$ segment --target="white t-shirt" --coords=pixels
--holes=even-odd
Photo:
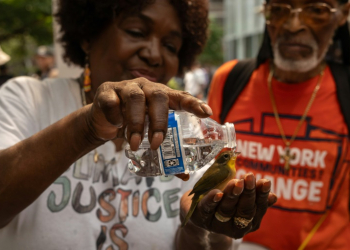
[[[101,159],[96,164],[93,160],[94,152],[90,152],[77,161],[46,190],[41,194],[39,198],[24,210],[4,228],[0,230],[0,250],[35,249],[58,249],[157,249],[161,250],[173,248],[175,234],[179,224],[179,202],[183,193],[192,188],[194,184],[202,174],[205,168],[191,176],[190,181],[184,182],[175,177],[142,178],[130,173],[127,167],[128,160],[125,156],[124,151],[116,153],[113,142],[108,142],[97,149]],[[29,137],[72,112],[82,107],[79,84],[75,81],[67,79],[48,79],[44,81],[40,81],[27,77],[20,77],[12,80],[2,86],[0,90],[0,149],[7,148],[24,139]]]

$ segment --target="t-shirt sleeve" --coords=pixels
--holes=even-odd
[[[35,98],[39,98],[35,94],[35,88],[41,88],[41,82],[33,78],[27,77],[19,77],[10,80],[0,88],[0,150],[7,148],[29,137],[39,131],[38,119],[35,104]]]
[[[237,60],[233,60],[226,63],[221,66],[215,73],[211,82],[208,97],[208,105],[212,108],[213,114],[211,118],[220,123],[220,117],[222,105],[223,91],[226,79],[227,79],[228,75],[232,69],[237,63],[238,62]]]

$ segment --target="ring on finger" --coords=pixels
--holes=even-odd
[[[234,217],[234,221],[235,225],[239,228],[245,228],[250,224],[248,223],[252,222],[253,218],[249,219],[244,218],[240,217]]]
[[[218,212],[216,212],[215,215],[216,219],[221,222],[226,222],[230,220],[231,218],[232,217],[227,217],[223,216]]]

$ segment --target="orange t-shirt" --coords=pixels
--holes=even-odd
[[[233,122],[237,133],[237,151],[241,152],[241,156],[237,158],[237,175],[238,179],[248,172],[254,173],[258,179],[263,178],[270,179],[272,184],[272,190],[278,197],[277,203],[268,210],[262,222],[260,229],[245,236],[243,240],[259,244],[271,249],[297,249],[302,243],[325,212],[329,210],[328,216],[307,245],[306,249],[329,249],[346,250],[350,249],[349,196],[349,164],[348,131],[336,94],[336,86],[329,67],[325,69],[320,89],[295,140],[291,145],[291,154],[295,156],[290,162],[290,171],[285,170],[283,157],[285,145],[281,137],[274,115],[267,85],[267,80],[269,72],[269,65],[267,61],[253,72],[249,82],[245,87],[227,115],[225,122]],[[278,112],[288,141],[293,134],[310,99],[319,78],[319,75],[305,82],[294,84],[286,84],[273,79],[272,86]],[[214,114],[212,118],[219,122],[219,116],[221,112],[223,88],[227,77],[237,61],[230,61],[219,68],[213,79],[207,103],[212,107]]]

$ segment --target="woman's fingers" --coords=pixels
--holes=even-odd
[[[123,126],[123,117],[120,102],[120,100],[116,93],[113,89],[107,89],[107,90],[100,93],[100,94],[96,95],[96,99],[95,101],[98,106],[103,112],[108,122],[117,127],[120,128]]]
[[[152,149],[157,149],[164,139],[167,132],[168,122],[168,114],[169,108],[175,110],[184,110],[192,113],[201,118],[207,117],[213,114],[209,106],[186,92],[174,90],[162,84],[151,82],[143,78],[136,79],[141,87],[145,95],[149,118],[149,131],[148,138],[151,144]]]
[[[143,86],[143,90],[145,94],[147,102],[149,121],[149,127],[148,138],[151,145],[151,149],[156,150],[160,145],[163,141],[167,132],[168,122],[169,100],[168,94],[161,86],[157,86],[157,84],[152,84],[149,86]]]
[[[121,113],[121,102],[118,96],[114,90],[108,88],[104,91],[100,91],[112,83],[104,83],[98,90],[95,96],[94,101],[87,122],[88,123],[92,133],[96,138],[104,140],[110,140],[116,137],[122,126],[123,122],[123,116]]]
[[[126,134],[131,150],[136,151],[138,148],[143,138],[145,119],[146,114],[148,114],[149,128],[148,138],[153,150],[157,149],[163,141],[167,132],[168,120],[168,113],[169,109],[188,111],[201,118],[210,116],[212,112],[209,106],[186,92],[173,90],[162,84],[151,82],[144,78],[138,78],[136,79],[120,82],[108,82],[103,84],[98,88],[94,103],[93,109],[97,110],[101,110],[100,114],[95,114],[93,123],[95,127],[100,123],[100,127],[94,128],[103,133],[104,126],[113,125],[114,129],[113,137],[110,136],[103,139],[109,140],[117,136],[118,129],[125,125],[127,130]]]
[[[123,112],[124,117],[127,127],[127,138],[129,142],[131,150],[136,151],[141,143],[143,136],[145,119],[146,107],[146,98],[144,93],[137,82],[128,82],[123,88],[120,93],[121,98],[123,103],[123,109],[126,112]]]
[[[184,110],[191,113],[195,114],[196,116],[201,118],[205,118],[212,115],[213,114],[211,109],[207,104],[200,100],[194,97],[187,92],[182,91],[170,90],[169,93],[169,106],[171,109],[178,110]]]

